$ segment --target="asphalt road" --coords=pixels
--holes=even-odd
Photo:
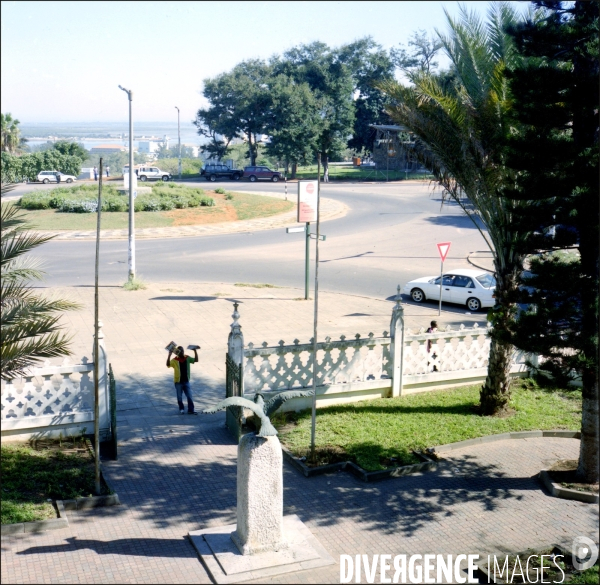
[[[417,277],[440,273],[440,263],[436,242],[453,242],[444,269],[470,266],[465,259],[470,252],[485,249],[485,244],[479,232],[457,205],[447,203],[442,207],[439,191],[433,191],[428,183],[401,182],[384,184],[323,184],[321,195],[344,202],[351,209],[345,217],[323,223],[320,231],[328,237],[320,246],[319,286],[321,290],[338,291],[381,298],[395,294],[396,286]],[[154,282],[223,282],[268,283],[281,286],[304,287],[304,234],[287,234],[284,229],[205,237],[161,240],[138,240],[136,244],[136,272],[144,279]],[[45,264],[47,286],[93,286],[95,241],[53,241],[35,251]],[[127,241],[106,241],[101,243],[100,278],[102,285],[120,285],[127,279]],[[246,191],[284,191],[284,184],[260,183],[256,184],[222,181],[223,186]],[[311,289],[314,285],[314,241],[311,252]],[[295,184],[287,184],[291,198],[295,195]],[[15,195],[28,188],[22,184]]]

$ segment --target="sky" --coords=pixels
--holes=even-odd
[[[319,40],[334,48],[369,35],[386,49],[406,43],[413,32],[422,29],[434,34],[435,29],[446,31],[445,9],[455,16],[460,5],[456,2],[215,2],[55,2],[1,1],[1,92],[2,112],[9,112],[23,123],[66,122],[126,121],[128,116],[127,96],[118,86],[133,90],[134,119],[145,121],[168,121],[177,117],[175,106],[180,108],[182,121],[192,121],[197,109],[207,105],[202,95],[203,80],[229,70],[241,61],[253,58],[265,59],[300,44]],[[466,2],[469,9],[485,15],[489,2]]]

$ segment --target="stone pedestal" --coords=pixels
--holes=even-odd
[[[251,432],[241,437],[238,447],[237,480],[237,528],[230,536],[242,555],[252,555],[286,549],[288,545],[284,537],[283,520],[283,497],[282,452],[278,436],[260,437]]]

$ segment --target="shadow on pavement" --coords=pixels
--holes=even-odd
[[[187,541],[182,539],[125,538],[108,541],[81,539],[74,537],[65,538],[67,544],[50,545],[33,547],[16,553],[20,555],[45,554],[62,553],[88,549],[100,555],[128,555],[152,557],[196,558],[197,554],[191,545],[186,547],[180,546]]]

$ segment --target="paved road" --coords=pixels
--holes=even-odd
[[[483,249],[485,245],[478,231],[455,204],[446,204],[442,209],[439,191],[433,193],[427,182],[402,182],[385,184],[327,184],[322,187],[322,196],[344,202],[351,210],[342,218],[323,223],[322,231],[328,238],[321,246],[320,285],[323,289],[384,298],[392,295],[398,284],[419,276],[438,273],[439,269],[436,242],[453,241],[446,268],[467,267],[466,257],[470,252]],[[137,241],[137,273],[151,282],[180,281],[266,282],[281,286],[302,286],[304,281],[304,243],[302,234],[287,234],[281,229],[195,238]],[[49,286],[85,285],[93,282],[94,242],[54,241],[41,248],[37,254],[45,259]],[[104,284],[119,284],[127,279],[127,241],[102,242],[101,277]],[[261,183],[257,184],[226,182],[246,191],[284,191],[284,184]],[[291,198],[296,186],[290,184],[289,189]]]

